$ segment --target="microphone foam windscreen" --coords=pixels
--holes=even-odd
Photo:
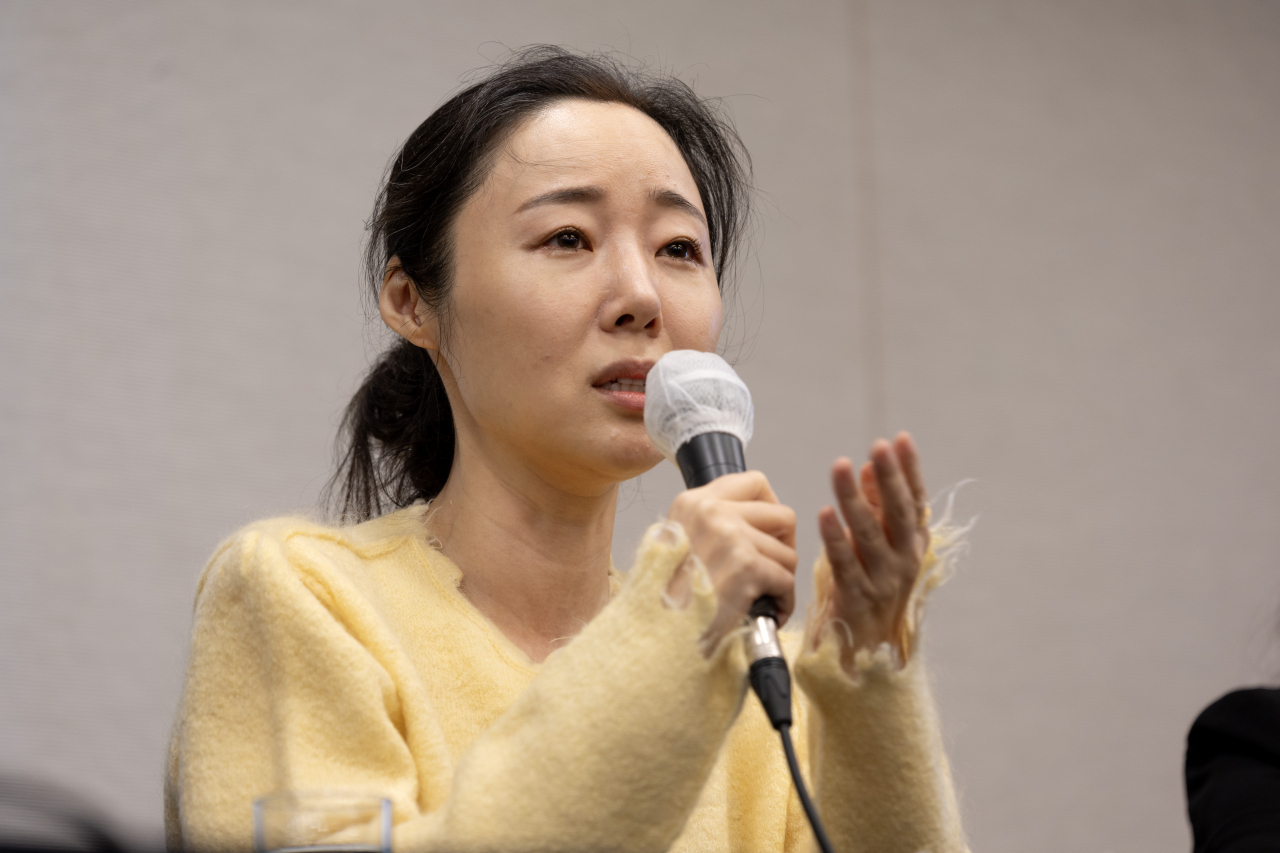
[[[745,448],[751,438],[753,429],[753,408],[748,388],[728,363],[715,353],[692,350],[674,350],[661,357],[646,376],[644,419],[650,440],[669,459],[674,460],[678,449],[695,436],[715,432],[728,433],[737,437]]]

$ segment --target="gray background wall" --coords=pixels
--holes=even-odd
[[[980,515],[967,563],[930,604],[927,645],[974,850],[1166,851],[1189,844],[1179,779],[1184,734],[1199,709],[1231,686],[1276,678],[1280,604],[1280,456],[1274,451],[1280,374],[1280,3],[1152,0],[868,0],[856,2],[85,3],[1,1],[0,14],[0,561],[0,770],[58,781],[81,793],[137,838],[158,835],[163,745],[180,686],[195,576],[218,540],[251,518],[309,506],[328,473],[335,417],[382,338],[366,327],[357,295],[358,250],[378,175],[396,145],[467,73],[515,46],[541,41],[617,50],[676,72],[726,101],[754,157],[762,200],[757,239],[727,343],[758,400],[758,436],[749,454],[803,516],[803,561],[818,553],[812,515],[824,501],[827,464],[839,453],[862,453],[875,435],[909,427],[920,439],[934,489],[975,477],[958,499],[961,515]],[[676,489],[674,471],[663,467],[626,489],[615,551],[620,561]]]

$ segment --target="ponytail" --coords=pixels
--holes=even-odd
[[[455,429],[445,388],[429,352],[403,339],[382,354],[346,408],[340,427],[338,446],[342,449],[338,472],[325,489],[325,501],[343,520],[355,522],[378,516],[385,511],[436,497],[445,484],[452,464],[455,447]]]

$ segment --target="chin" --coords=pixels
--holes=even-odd
[[[646,436],[645,441],[630,448],[615,448],[623,452],[610,454],[611,457],[606,464],[612,475],[611,479],[621,482],[638,476],[652,469],[665,459],[648,441]]]
[[[590,488],[597,488],[609,483],[620,483],[649,471],[663,461],[664,457],[651,443],[642,422],[630,419],[627,423],[582,424],[580,429],[570,431],[562,430],[555,436],[556,452],[561,472],[575,471],[595,484]]]

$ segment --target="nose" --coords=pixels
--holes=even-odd
[[[609,294],[600,316],[602,328],[608,331],[641,331],[655,338],[662,330],[662,306],[654,270],[642,248],[636,247],[618,253],[608,273],[610,280]]]

